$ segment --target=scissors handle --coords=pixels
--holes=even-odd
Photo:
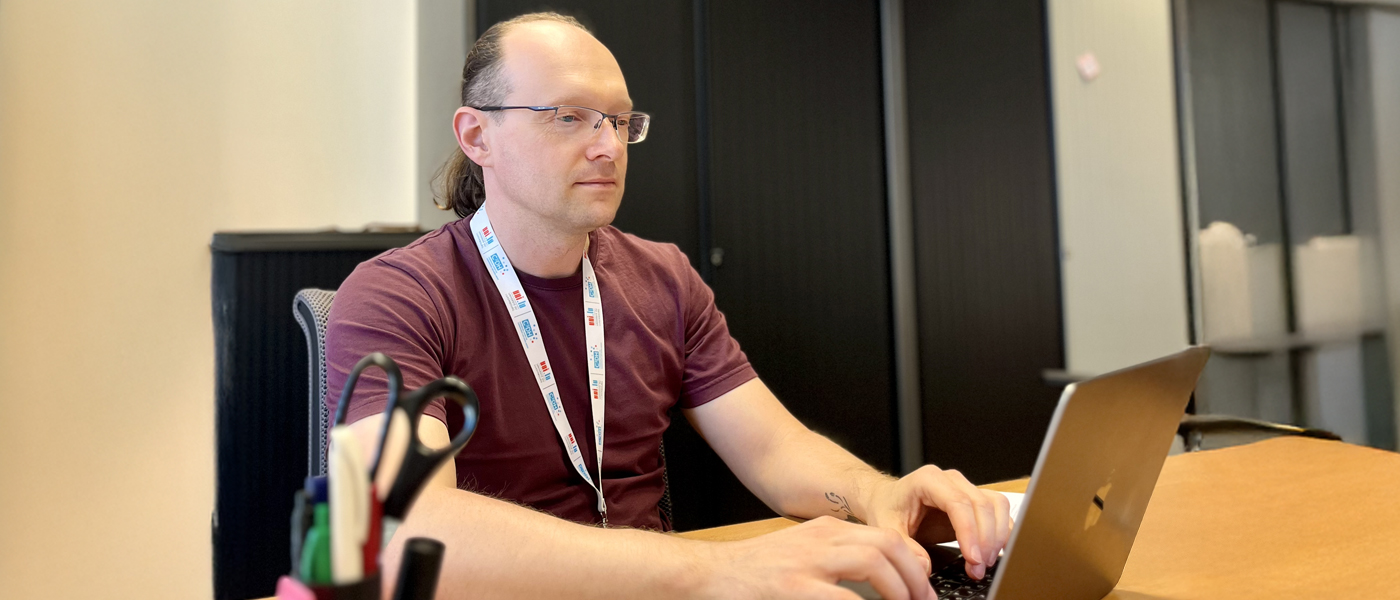
[[[379,352],[375,352],[364,357],[357,363],[350,373],[344,385],[335,416],[334,424],[343,425],[347,416],[349,403],[361,372],[371,366],[378,366],[385,372],[387,380],[388,398],[387,404],[391,407],[398,404],[398,398],[403,385],[403,379],[397,364],[388,356]]]
[[[429,383],[403,396],[400,403],[390,405],[385,423],[392,418],[392,410],[405,410],[411,434],[396,476],[384,500],[383,516],[402,519],[425,483],[442,463],[453,458],[468,444],[479,422],[479,401],[473,389],[465,382],[453,375]],[[434,451],[422,443],[418,431],[419,421],[427,405],[438,397],[449,399],[458,406],[462,413],[462,426],[447,447]],[[381,456],[372,468],[371,478],[377,475],[378,469],[385,458]]]

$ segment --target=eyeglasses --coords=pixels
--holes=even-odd
[[[483,111],[528,110],[538,113],[551,113],[551,124],[554,130],[564,137],[579,137],[591,132],[596,132],[605,120],[610,121],[619,140],[629,144],[641,142],[646,138],[650,119],[649,114],[638,112],[625,112],[614,114],[608,114],[598,110],[579,106],[561,105],[559,106],[493,106],[471,107]]]

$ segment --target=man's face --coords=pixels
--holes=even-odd
[[[599,114],[582,110],[592,121],[566,135],[553,121],[564,113],[510,110],[497,113],[500,122],[489,116],[485,137],[493,156],[486,178],[488,201],[510,201],[563,231],[590,231],[613,221],[624,191],[628,146],[618,138],[611,122],[605,120],[597,130],[591,128]],[[613,114],[633,109],[623,76],[615,59],[603,45],[583,31],[562,23],[537,22],[518,25],[503,36],[503,72],[511,91],[501,104],[508,106],[542,106],[577,105]]]

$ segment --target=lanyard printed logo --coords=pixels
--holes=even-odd
[[[520,317],[518,321],[518,330],[523,344],[528,350],[542,345],[542,338],[539,330],[536,324],[533,314],[527,314]]]
[[[514,320],[522,348],[534,374],[554,426],[574,468],[597,493],[598,508],[604,527],[608,525],[607,510],[602,488],[606,361],[600,288],[586,249],[581,261],[583,283],[585,347],[589,376],[589,398],[592,416],[598,472],[596,483],[588,470],[560,399],[537,319],[516,273],[490,224],[486,209],[484,205],[473,215],[470,225],[477,248],[494,281],[508,312]]]
[[[496,237],[488,223],[473,233],[479,247],[488,247],[497,245]]]
[[[524,309],[529,305],[522,289],[518,289],[511,290],[508,295],[510,304],[517,310]]]

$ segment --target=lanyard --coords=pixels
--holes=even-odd
[[[603,319],[598,282],[585,248],[582,260],[584,320],[587,351],[587,368],[599,477],[596,484],[588,471],[572,429],[562,406],[553,370],[545,350],[538,321],[516,273],[498,239],[487,215],[486,206],[481,206],[470,220],[473,238],[514,323],[516,331],[558,435],[575,469],[598,495],[597,507],[604,527],[608,526],[607,511],[602,490],[602,466],[604,427],[605,365]]]

